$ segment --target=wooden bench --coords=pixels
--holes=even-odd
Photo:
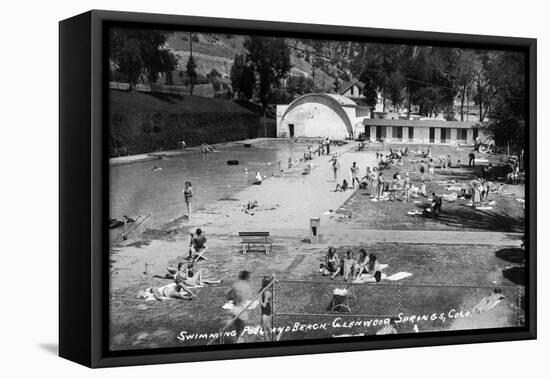
[[[243,238],[241,244],[243,244],[243,254],[245,254],[251,250],[251,245],[262,245],[265,249],[265,253],[267,254],[271,251],[272,247],[272,243],[270,237],[270,232],[239,232],[239,236]]]

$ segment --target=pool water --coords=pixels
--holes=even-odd
[[[233,145],[217,148],[218,152],[212,153],[190,152],[181,156],[159,160],[110,167],[110,218],[118,218],[124,215],[134,218],[140,215],[152,214],[152,225],[157,228],[187,214],[183,191],[185,181],[191,181],[194,193],[191,211],[197,211],[214,202],[223,199],[230,200],[230,196],[250,185],[257,171],[268,177],[287,167],[289,157],[293,160],[302,157],[307,145],[284,140],[279,141],[266,141],[255,143],[250,148],[243,145]],[[238,160],[240,165],[228,165],[227,160]],[[281,160],[281,167],[270,168],[271,164]],[[155,166],[163,169],[155,171]]]

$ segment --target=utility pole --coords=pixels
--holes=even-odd
[[[466,92],[466,121],[469,121],[469,89],[467,89]],[[481,118],[481,115],[480,116]]]
[[[192,32],[189,32],[190,50],[190,57],[192,57]]]

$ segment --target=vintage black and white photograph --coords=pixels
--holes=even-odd
[[[113,26],[108,29],[108,103],[109,205],[109,351],[117,351],[245,343],[279,343],[285,341],[358,337],[378,339],[392,335],[525,327],[526,261],[525,252],[527,58],[524,50],[490,49],[368,41],[308,39],[271,35],[218,34],[195,31]]]

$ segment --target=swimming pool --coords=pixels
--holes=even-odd
[[[201,210],[215,201],[225,199],[229,200],[232,194],[247,187],[257,171],[267,176],[278,172],[278,167],[271,169],[269,165],[280,160],[282,170],[287,167],[289,157],[293,160],[302,157],[308,145],[301,143],[295,143],[288,140],[267,140],[253,143],[251,148],[239,143],[216,148],[220,152],[211,153],[191,152],[177,157],[110,167],[110,218],[118,218],[126,215],[130,217],[152,214],[152,227],[159,227],[187,213],[183,192],[185,181],[191,181],[194,193],[193,202],[193,211]],[[227,160],[238,160],[240,165],[228,165]],[[154,171],[155,166],[162,169]]]

